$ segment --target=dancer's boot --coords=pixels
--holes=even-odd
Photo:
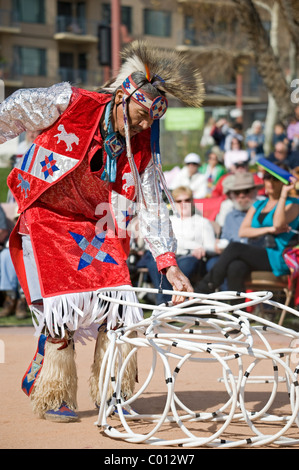
[[[22,381],[22,388],[25,393],[30,396],[33,410],[39,417],[58,422],[66,422],[77,421],[78,417],[74,410],[77,408],[77,374],[75,360],[74,344],[72,339],[57,339],[50,336],[41,335],[39,339],[37,351]]]
[[[103,359],[110,342],[104,325],[102,325],[99,330],[95,348],[94,361],[91,368],[90,387],[90,394],[95,405],[99,407],[101,402],[101,391],[99,388],[99,378]],[[121,397],[126,400],[133,396],[135,383],[138,381],[137,376],[137,357],[135,352],[128,362],[122,378],[121,389]],[[114,383],[117,379],[118,359],[116,359],[115,366],[115,370],[112,376],[112,381],[110,378],[106,398],[109,403],[114,393],[113,381]],[[126,342],[121,346],[122,364],[132,349],[134,347]],[[134,332],[132,336],[136,335]]]

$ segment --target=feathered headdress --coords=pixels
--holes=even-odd
[[[165,180],[162,169],[159,145],[159,120],[167,109],[167,97],[152,98],[135,84],[131,76],[135,72],[143,72],[146,80],[162,95],[169,93],[186,105],[192,107],[201,107],[204,96],[204,88],[200,72],[194,66],[183,54],[175,50],[171,50],[155,47],[144,41],[137,40],[128,45],[121,54],[123,62],[117,77],[109,81],[104,87],[107,91],[113,92],[119,88],[124,91],[123,108],[126,136],[127,153],[137,192],[137,200],[141,196],[145,205],[140,179],[131,151],[127,113],[127,98],[132,98],[141,105],[140,96],[142,94],[142,102],[148,110],[153,121],[151,128],[151,148],[156,170],[161,184],[175,213],[177,212]],[[160,193],[157,187],[157,195]]]
[[[201,107],[204,96],[204,86],[200,72],[195,68],[193,63],[181,52],[176,51],[153,46],[145,41],[137,40],[131,43],[125,48],[121,54],[123,63],[117,76],[110,84],[109,88],[115,89],[121,86],[125,79],[135,71],[144,72],[146,78],[159,90],[165,93],[169,93],[186,105],[192,107]]]

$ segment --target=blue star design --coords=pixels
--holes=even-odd
[[[45,179],[49,178],[47,177],[49,176],[53,176],[54,171],[59,171],[59,168],[54,164],[56,164],[56,160],[54,160],[53,153],[53,151],[50,155],[45,157],[45,160],[40,162]]]
[[[80,258],[77,270],[81,270],[85,268],[91,264],[93,260],[95,260],[107,263],[118,264],[111,255],[101,250],[101,248],[105,240],[105,231],[98,235],[95,235],[90,243],[84,236],[74,232],[69,231],[70,234],[81,249],[83,253]],[[88,248],[93,254],[87,252]]]

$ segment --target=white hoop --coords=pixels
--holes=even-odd
[[[299,426],[299,386],[298,381],[299,363],[292,369],[291,358],[299,357],[299,347],[288,346],[278,349],[272,348],[265,334],[269,331],[295,345],[299,343],[299,333],[290,328],[279,325],[248,312],[247,308],[264,303],[299,317],[298,311],[271,300],[273,293],[264,291],[251,293],[221,292],[208,295],[194,293],[191,300],[189,292],[162,291],[166,294],[178,294],[187,298],[183,303],[175,306],[171,304],[160,306],[115,300],[107,296],[100,290],[97,295],[104,300],[137,307],[152,311],[151,316],[134,325],[107,332],[110,342],[102,364],[99,382],[102,399],[96,424],[110,437],[134,443],[143,443],[157,445],[179,445],[187,447],[221,447],[260,446],[272,443],[284,446],[299,444],[299,440],[286,436],[286,432],[293,426]],[[191,363],[196,373],[199,364],[209,363],[218,364],[221,368],[223,375],[218,381],[224,384],[228,397],[226,402],[215,411],[205,412],[192,411],[178,396],[175,388],[177,379],[182,369]],[[121,395],[121,384],[125,368],[131,356],[138,353],[138,348],[147,348],[152,351],[152,363],[147,377],[134,395],[125,402]],[[155,374],[159,359],[162,363],[166,387],[164,408],[161,414],[139,414],[130,407],[146,390]],[[246,408],[246,388],[253,383],[270,383],[272,388],[267,401],[259,411],[252,412]],[[290,412],[287,417],[268,413],[276,396],[279,384],[286,384],[285,394],[289,399]],[[238,421],[250,428],[250,437],[233,441],[227,439],[230,423]],[[195,422],[209,422],[220,423],[220,427],[210,436],[201,436],[192,429]],[[176,439],[165,439],[158,436],[166,422],[176,425],[184,436]],[[252,375],[252,371],[267,360],[272,365],[273,375]],[[152,424],[152,428],[143,434],[134,432],[131,425],[142,420]],[[262,422],[263,429],[267,423],[276,423],[282,425],[274,435],[265,434],[258,428]],[[117,411],[123,430],[114,427],[107,421],[115,409]],[[121,348],[124,343],[130,343],[133,347],[128,357],[121,363]],[[111,402],[107,404],[107,391],[110,380],[114,388],[114,393]],[[158,293],[156,289],[131,287],[134,292]],[[133,331],[138,332],[139,336],[132,338],[129,334]],[[115,360],[118,356],[118,371],[115,375]],[[237,364],[238,374],[234,376],[232,368]],[[171,371],[170,361],[175,361],[176,367]],[[260,340],[262,346],[256,345],[256,338]],[[283,371],[283,376],[279,376],[279,369]],[[234,305],[229,304],[230,300],[234,300]],[[123,287],[110,290],[123,290]],[[238,336],[233,337],[232,332]]]

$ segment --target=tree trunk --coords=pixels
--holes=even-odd
[[[268,102],[267,113],[265,121],[265,127],[264,131],[265,135],[265,140],[264,149],[266,156],[270,153],[272,149],[274,127],[277,120],[278,110],[276,102],[271,93],[268,93]],[[278,1],[274,1],[273,8],[269,11],[271,18],[270,40],[270,44],[275,55],[277,58],[279,53],[278,48],[278,28],[280,7]]]

